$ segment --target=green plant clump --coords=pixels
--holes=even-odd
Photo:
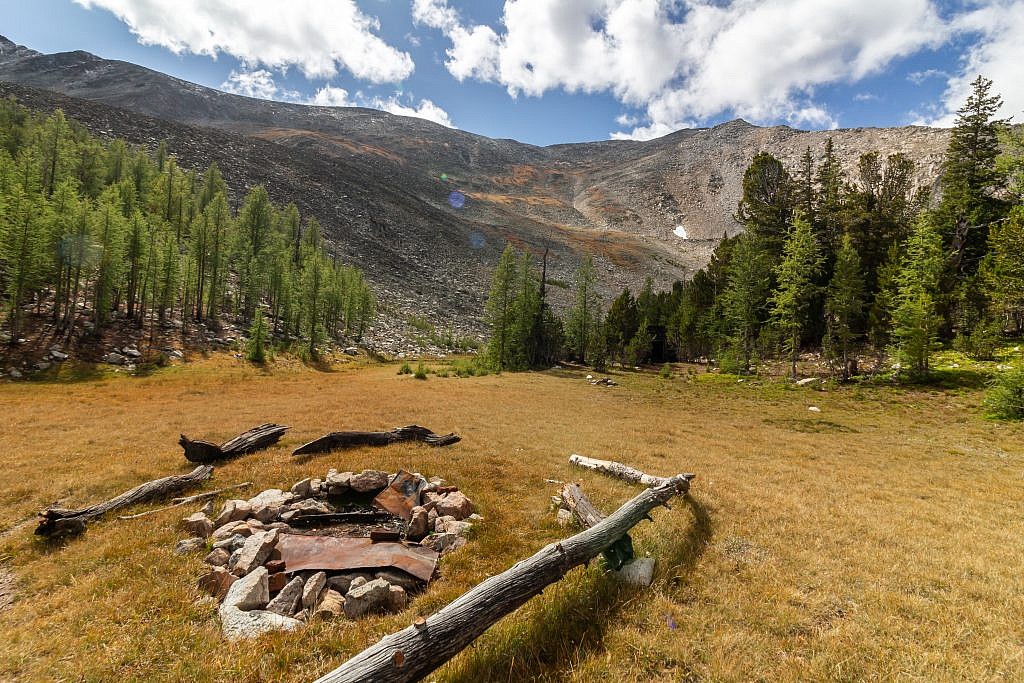
[[[1010,420],[1024,420],[1024,364],[1001,374],[992,380],[985,402],[990,414],[997,419]]]

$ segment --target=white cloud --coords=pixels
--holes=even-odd
[[[278,88],[271,73],[265,70],[245,71],[232,70],[227,80],[221,84],[220,88],[229,93],[262,99],[292,99],[283,96],[283,92]]]
[[[317,90],[313,97],[306,102],[318,106],[345,107],[353,107],[357,106],[377,109],[397,115],[415,117],[431,121],[450,128],[456,127],[452,122],[448,113],[429,99],[422,99],[416,104],[402,104],[401,96],[397,93],[387,98],[379,97],[369,97],[358,91],[353,98],[345,88],[326,85]]]
[[[931,78],[948,78],[949,74],[942,70],[931,68],[925,70],[912,72],[907,75],[907,80],[915,85],[919,85]]]
[[[864,102],[879,101],[880,97],[876,94],[868,92],[862,92],[854,95],[853,100],[857,102]]]
[[[325,85],[317,90],[313,97],[310,99],[309,103],[320,106],[344,107],[353,106],[358,106],[349,98],[349,94],[346,89],[329,85]]]
[[[512,95],[538,96],[551,89],[579,92],[608,92],[627,105],[645,108],[647,124],[616,133],[612,137],[642,139],[664,134],[693,121],[705,121],[728,113],[758,122],[784,120],[793,125],[835,127],[835,117],[812,98],[817,86],[840,82],[853,83],[882,70],[896,59],[942,42],[949,30],[928,0],[681,0],[505,0],[500,34],[488,26],[467,26],[446,0],[412,0],[414,21],[441,30],[452,43],[445,66],[457,79],[473,78],[503,84]]]
[[[992,92],[1003,96],[1003,106],[998,115],[1004,118],[1014,116],[1017,123],[1024,119],[1024,80],[1021,69],[1024,62],[1024,0],[992,0],[984,3],[975,2],[976,8],[953,19],[952,25],[955,31],[973,38],[963,59],[961,71],[949,77],[939,110],[927,123],[938,126],[948,126],[953,123],[956,110],[963,105],[971,91],[971,82],[980,74],[993,81]]]
[[[386,99],[376,98],[369,101],[369,106],[397,115],[414,117],[424,119],[451,128],[455,128],[447,112],[428,99],[422,99],[417,106],[408,106],[401,103],[397,95]]]
[[[176,0],[73,0],[87,9],[98,8],[108,10],[125,23],[143,44],[163,46],[176,53],[191,53],[213,56],[227,54],[237,58],[254,70],[258,65],[274,70],[297,66],[308,78],[331,78],[344,68],[357,78],[377,83],[401,81],[412,73],[414,65],[410,55],[389,45],[375,33],[379,28],[378,20],[363,14],[353,0],[294,0],[284,3],[271,0]]]

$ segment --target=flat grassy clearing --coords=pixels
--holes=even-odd
[[[563,535],[549,509],[550,479],[578,479],[598,506],[609,512],[636,492],[631,486],[567,466],[569,453],[617,459],[655,474],[697,473],[691,496],[634,530],[637,551],[658,558],[655,586],[648,590],[622,589],[595,564],[577,571],[495,627],[433,678],[460,682],[544,680],[591,681],[1024,680],[1024,488],[1023,427],[984,420],[977,388],[936,391],[857,386],[827,392],[702,374],[660,379],[656,372],[612,374],[621,387],[592,387],[581,370],[421,381],[396,374],[397,365],[370,365],[322,372],[283,363],[266,372],[220,356],[138,378],[91,376],[75,382],[0,384],[0,447],[6,471],[0,491],[0,565],[16,573],[16,603],[0,613],[0,681],[308,681],[420,614],[430,613],[480,581]],[[84,536],[61,545],[44,545],[33,538],[33,513],[55,500],[68,507],[103,499],[145,480],[191,469],[175,442],[180,432],[217,441],[265,420],[294,425],[278,447],[218,467],[210,488],[252,479],[255,492],[337,469],[405,468],[443,477],[473,498],[485,519],[465,548],[442,559],[440,578],[401,615],[313,624],[299,632],[233,645],[223,642],[214,610],[196,603],[201,557],[172,554],[184,508],[125,522],[112,518],[92,524]],[[388,428],[412,422],[463,435],[463,442],[443,450],[411,445],[360,449],[294,463],[288,454],[296,445],[332,429]]]

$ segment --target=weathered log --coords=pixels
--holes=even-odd
[[[299,447],[292,454],[296,456],[325,453],[345,448],[364,445],[381,446],[407,441],[419,441],[431,446],[439,447],[457,443],[462,439],[453,433],[439,435],[424,427],[415,424],[386,431],[373,432],[361,431],[347,431],[333,432]]]
[[[186,459],[192,462],[205,464],[261,450],[278,442],[281,437],[290,427],[271,423],[266,423],[253,428],[220,445],[201,440],[192,440],[184,435],[180,435],[179,444],[183,448]]]
[[[595,459],[576,454],[572,454],[569,458],[570,463],[583,468],[597,471],[628,482],[640,484],[647,487],[660,486],[669,479],[663,477],[650,475],[618,462]],[[677,476],[685,480],[687,489],[691,479],[695,478],[695,474],[685,473]]]
[[[590,528],[600,523],[605,517],[591,502],[584,494],[580,486],[574,483],[564,484],[560,491],[560,496],[564,507],[569,510],[583,528]],[[621,569],[625,564],[634,558],[634,553],[632,540],[628,533],[602,553],[605,559],[606,565],[613,570]]]
[[[487,579],[436,613],[384,638],[319,679],[316,683],[375,682],[398,682],[418,680],[456,655],[500,619],[542,592],[545,587],[559,580],[571,569],[588,561],[617,541],[654,508],[665,503],[673,496],[685,492],[687,480],[680,476],[669,479],[662,485],[644,490],[614,513],[596,525],[562,541],[548,545],[531,557],[516,564],[505,572]]]
[[[76,509],[49,508],[39,513],[39,522],[34,534],[45,536],[51,536],[84,532],[86,522],[108,512],[175,493],[199,484],[212,476],[213,468],[209,466],[199,466],[187,475],[174,475],[147,482],[104,502],[84,508]]]
[[[239,484],[185,497],[181,497],[172,499],[172,505],[162,507],[131,515],[119,516],[118,520],[130,520],[176,508],[181,506],[200,501],[209,499],[228,491],[251,486],[253,482],[244,482]]]

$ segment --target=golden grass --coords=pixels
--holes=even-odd
[[[855,388],[824,393],[701,375],[664,380],[652,373],[618,374],[619,388],[593,388],[572,371],[417,381],[386,365],[323,373],[296,367],[259,371],[222,357],[136,379],[120,377],[61,384],[7,384],[0,387],[5,484],[0,489],[0,557],[18,576],[18,601],[0,614],[0,679],[22,681],[305,681],[325,672],[382,635],[436,609],[484,578],[507,567],[565,533],[553,523],[545,478],[578,479],[598,506],[609,512],[635,492],[620,482],[567,467],[570,452],[622,460],[653,473],[698,472],[690,500],[657,512],[634,532],[636,548],[659,559],[654,587],[639,591],[617,587],[593,562],[504,620],[435,676],[438,681],[921,680],[1024,680],[1024,509],[1021,428],[984,421],[977,393]],[[93,524],[83,537],[52,547],[32,539],[32,514],[52,501],[75,505],[108,497],[143,480],[190,469],[176,444],[178,432],[218,440],[270,419],[295,426],[278,447],[219,467],[210,487],[252,479],[254,492],[328,470],[403,467],[442,477],[466,490],[486,518],[467,547],[441,560],[442,577],[402,615],[314,624],[300,632],[231,645],[221,641],[214,610],[196,603],[200,557],[172,554],[184,508],[129,521],[107,519]],[[386,428],[411,422],[463,435],[460,445],[438,450],[412,445],[357,450],[294,463],[287,453],[308,438],[339,428]]]

